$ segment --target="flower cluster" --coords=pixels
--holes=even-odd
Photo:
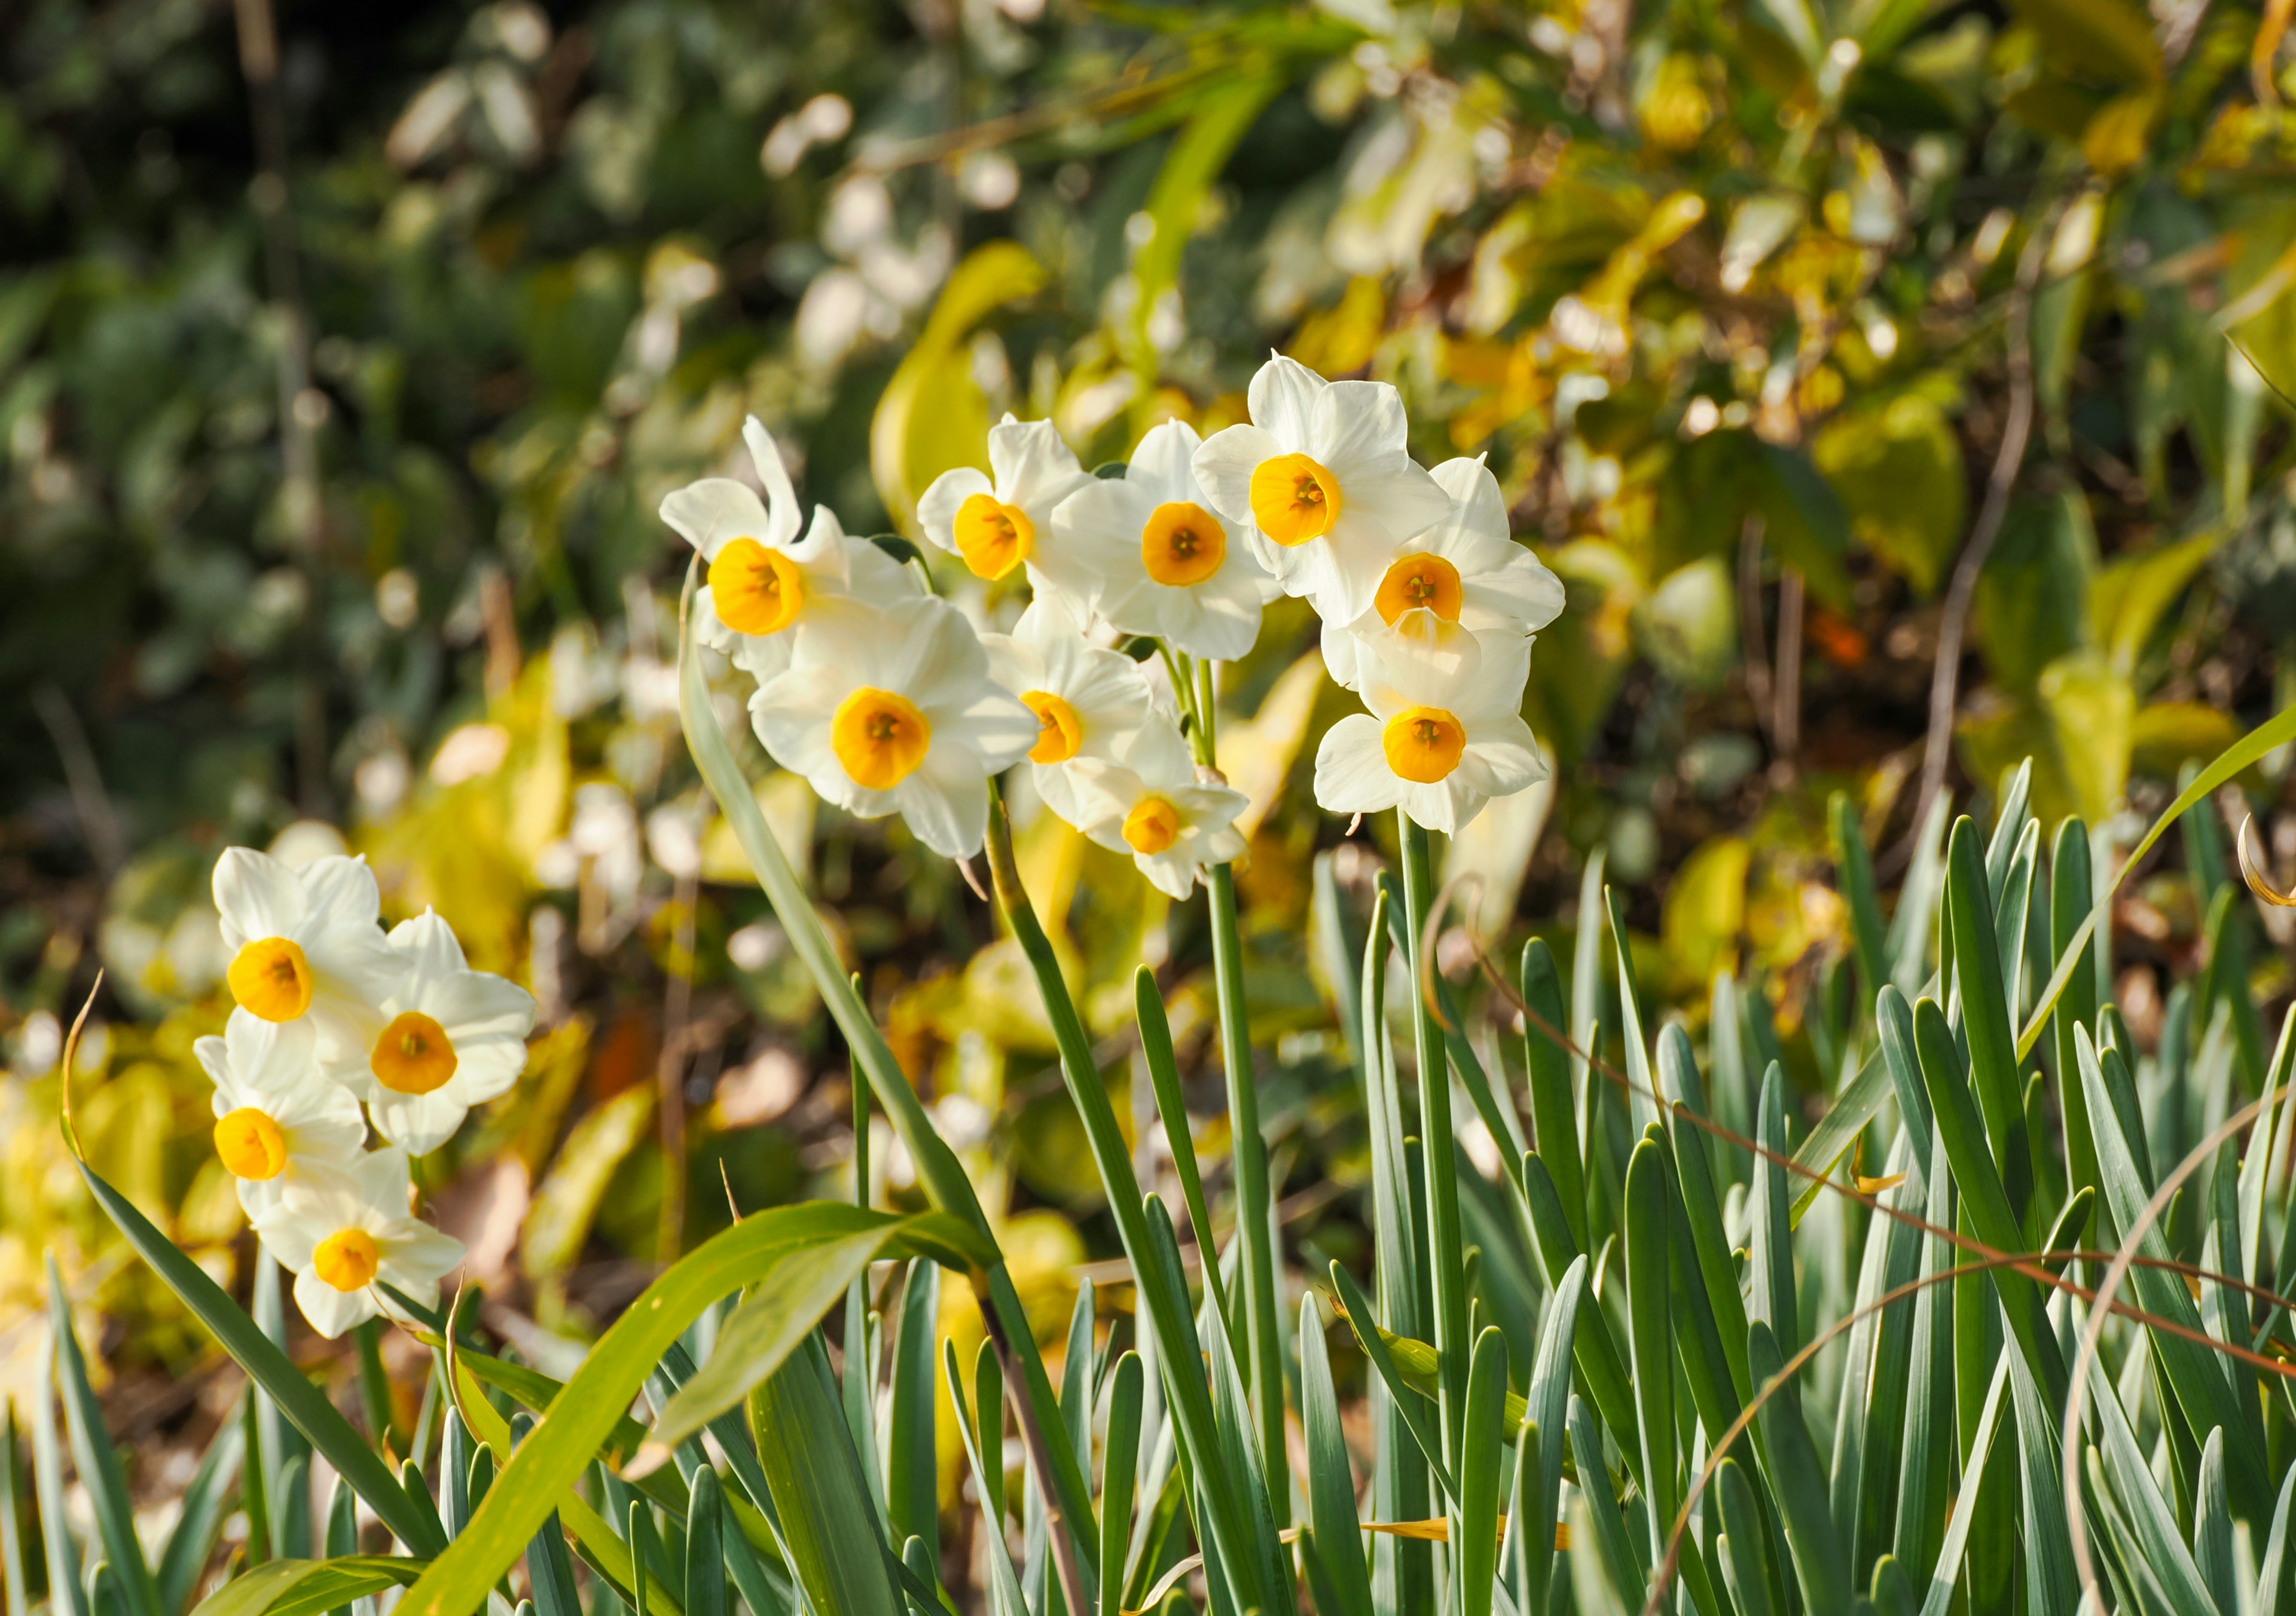
[[[462,1257],[463,1246],[412,1215],[409,1161],[449,1140],[472,1107],[508,1091],[524,1066],[535,1003],[520,987],[470,967],[450,927],[431,911],[384,932],[376,880],[362,859],[332,855],[296,868],[260,852],[232,848],[217,862],[212,889],[230,961],[226,978],[235,1004],[223,1036],[201,1038],[194,1051],[214,1083],[214,1145],[266,1250],[295,1276],[294,1297],[313,1328],[331,1338],[384,1309],[383,1284],[427,1302]],[[365,1150],[370,1129],[383,1145]]]
[[[1152,427],[1119,474],[1086,472],[1050,422],[1006,419],[989,432],[989,468],[947,472],[926,490],[917,512],[923,535],[986,583],[1024,578],[1031,601],[1010,633],[980,632],[960,609],[931,592],[923,571],[845,533],[826,508],[804,520],[775,445],[754,419],[744,433],[766,496],[731,479],[708,478],[668,496],[661,513],[707,564],[694,608],[699,636],[756,677],[752,725],[768,752],[832,802],[865,817],[899,812],[924,843],[950,857],[970,857],[984,841],[990,776],[1027,760],[1038,795],[1052,811],[1103,846],[1131,853],[1147,879],[1177,898],[1243,847],[1234,823],[1247,803],[1211,767],[1211,665],[1250,651],[1265,605],[1282,594],[1307,597],[1321,618],[1326,666],[1368,709],[1330,730],[1316,760],[1316,796],[1325,809],[1350,815],[1399,806],[1419,824],[1447,833],[1545,773],[1521,710],[1532,634],[1562,609],[1561,582],[1513,537],[1497,483],[1480,460],[1453,460],[1429,472],[1409,457],[1401,398],[1387,384],[1327,381],[1277,356],[1251,381],[1249,421],[1204,439],[1182,421]]]

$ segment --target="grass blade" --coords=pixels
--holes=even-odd
[[[976,1423],[973,1407],[967,1402],[954,1341],[943,1341],[943,1371],[975,1489],[984,1503],[979,1528],[988,1543],[990,1571],[988,1594],[991,1616],[1028,1616],[1028,1607],[1005,1539],[1001,1448],[984,1457],[982,1434],[992,1430],[1001,1434],[1003,1414],[1001,1400],[1001,1379],[996,1375],[994,1353],[985,1342],[980,1358],[981,1419]]]
[[[1964,1460],[1964,1474],[1970,1479],[1955,1502],[1933,1568],[1920,1616],[1946,1616],[1958,1585],[1960,1568],[1983,1490],[1982,1484],[2007,1385],[2009,1367],[2005,1353],[1997,1366],[1972,1433],[1969,1451]]]
[[[1759,1108],[1757,1140],[1767,1154],[1756,1157],[1751,1191],[1751,1291],[1746,1311],[1750,1319],[1765,1323],[1782,1349],[1792,1351],[1799,1340],[1799,1314],[1795,1296],[1789,1191],[1785,1173],[1776,1159],[1788,1153],[1784,1111],[1784,1073],[1775,1061],[1765,1072]]]
[[[72,1328],[70,1300],[52,1255],[47,1261],[54,1371],[65,1415],[66,1430],[76,1467],[129,1616],[160,1616],[158,1595],[135,1534],[132,1507],[119,1458],[88,1379],[86,1362]]]
[[[686,1520],[683,1584],[686,1616],[727,1616],[730,1608],[725,1560],[722,1499],[719,1481],[712,1470],[705,1466],[696,1471],[692,1481]]]
[[[1735,1458],[1726,1458],[1718,1468],[1715,1487],[1722,1523],[1719,1555],[1726,1582],[1740,1616],[1783,1616],[1773,1598],[1773,1571],[1768,1559],[1766,1528],[1744,1469]]]
[[[2292,1468],[2283,1482],[2263,1557],[2256,1593],[2254,1616],[2278,1616],[2287,1581],[2286,1553],[2292,1498],[2296,1498],[2296,1468]]]
[[[182,1501],[182,1508],[153,1575],[161,1610],[167,1613],[184,1611],[207,1563],[229,1505],[232,1488],[240,1475],[245,1425],[236,1419],[227,1419],[219,1425]],[[353,1497],[353,1490],[339,1482],[337,1498],[347,1501]]]
[[[1652,1564],[1660,1561],[1679,1500],[1676,1479],[1677,1432],[1674,1403],[1674,1339],[1669,1292],[1670,1243],[1668,1200],[1660,1136],[1653,1123],[1632,1153],[1626,1178],[1624,1243],[1629,1349],[1638,1420],[1636,1434],[1643,1462],[1641,1472],[1647,1497]]]
[[[1554,959],[1544,939],[1534,938],[1524,947],[1520,972],[1521,995],[1538,1018],[1525,1017],[1525,1047],[1529,1092],[1535,1142],[1556,1191],[1578,1249],[1585,1250],[1587,1240],[1581,1161],[1571,1084],[1570,1056],[1539,1024],[1560,1029],[1565,1025],[1560,987]]]
[[[748,1406],[752,1435],[780,1517],[792,1571],[816,1616],[901,1616],[901,1603],[886,1546],[876,1532],[873,1504],[816,1335],[750,1395]]]
[[[1119,1356],[1111,1374],[1100,1516],[1099,1616],[1120,1616],[1128,1548],[1131,1536],[1144,1398],[1144,1370],[1139,1353],[1128,1350]]]
[[[1610,1474],[1605,1467],[1601,1435],[1583,1401],[1573,1396],[1566,1416],[1580,1497],[1594,1529],[1595,1546],[1603,1561],[1612,1587],[1622,1591],[1644,1588],[1651,1572],[1642,1547],[1628,1530]]]
[[[1196,1244],[1206,1259],[1201,1267],[1206,1284],[1214,1293],[1224,1317],[1231,1317],[1216,1259],[1218,1246],[1186,1110],[1165,1005],[1152,972],[1142,965],[1135,974],[1136,1012],[1144,1059],[1149,1070],[1153,1095]],[[1360,1006],[1353,1024],[1360,1026]]]
[[[1965,816],[1956,822],[1950,837],[1945,891],[1949,945],[1958,983],[1962,1024],[1973,1090],[1992,1158],[2002,1180],[2014,1180],[2017,1176],[2010,1162],[2010,1133],[2022,1117],[2013,1032],[1992,902],[1972,822]],[[1956,1157],[1956,1172],[1965,1171]]]
[[[1586,1291],[1588,1266],[1583,1256],[1574,1260],[1546,1302],[1532,1369],[1518,1465],[1535,1475],[1536,1494],[1524,1498],[1519,1490],[1517,1546],[1518,1583],[1525,1610],[1544,1612],[1553,1576],[1554,1527],[1560,1517],[1561,1484],[1578,1314]]]
[[[1888,980],[1887,939],[1881,916],[1870,854],[1857,820],[1857,809],[1848,792],[1835,792],[1828,800],[1828,821],[1838,883],[1849,911],[1851,934],[1866,997],[1870,999]]]

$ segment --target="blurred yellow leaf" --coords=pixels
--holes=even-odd
[[[2131,772],[2173,781],[2186,761],[2207,761],[2232,745],[2240,732],[2229,715],[2202,703],[2186,701],[2160,701],[2137,710],[2129,726]]]
[[[570,1267],[579,1257],[611,1180],[626,1157],[647,1136],[656,1096],[651,1085],[636,1085],[583,1117],[567,1140],[554,1166],[535,1194],[521,1237],[521,1256],[526,1273],[537,1279],[552,1277]]]
[[[1669,981],[1677,992],[1691,992],[1710,980],[1717,970],[1734,968],[1737,939],[1744,923],[1747,880],[1751,857],[1751,844],[1738,836],[1720,836],[1706,841],[1691,853],[1676,874],[1663,903],[1661,935]]]
[[[1300,753],[1318,696],[1324,692],[1325,669],[1319,652],[1310,650],[1280,676],[1250,720],[1225,722],[1219,726],[1218,758],[1231,787],[1244,793],[1249,802],[1234,825],[1248,840],[1275,805]]]

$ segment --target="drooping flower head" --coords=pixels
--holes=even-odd
[[[1057,816],[1072,824],[1081,824],[1074,768],[1084,760],[1119,762],[1144,769],[1186,769],[1186,746],[1174,723],[1158,709],[1151,685],[1130,656],[1089,644],[1080,626],[1057,597],[1045,597],[1031,603],[1011,635],[981,635],[992,679],[1034,712],[1040,727],[1028,755],[1037,792]]]
[[[524,1066],[535,1003],[526,990],[497,976],[472,970],[451,928],[433,911],[394,927],[388,944],[405,966],[399,987],[377,1005],[378,1029],[365,1050],[338,1051],[327,1062],[331,1077],[365,1100],[376,1128],[386,1139],[414,1155],[427,1154],[453,1136],[472,1107],[507,1092]]]
[[[918,523],[932,544],[958,555],[976,576],[993,582],[1022,569],[1037,598],[1057,595],[1079,621],[1089,619],[1098,588],[1090,567],[1059,540],[1054,519],[1055,510],[1069,495],[1093,480],[1049,421],[1022,422],[1009,414],[988,433],[988,453],[993,477],[970,466],[950,470],[936,479],[918,502]]]
[[[1020,760],[1041,742],[1039,716],[990,680],[987,653],[964,616],[935,596],[896,601],[865,622],[808,638],[791,669],[760,685],[750,703],[756,733],[777,763],[806,777],[820,796],[865,818],[899,812],[922,841],[948,857],[966,857],[981,848],[986,826],[988,776]]]
[[[1249,803],[1244,795],[1226,786],[1200,781],[1192,768],[1152,768],[1148,773],[1095,759],[1078,765],[1078,790],[1082,813],[1080,829],[1099,844],[1132,856],[1138,869],[1153,885],[1176,899],[1187,898],[1207,865],[1228,862],[1244,851],[1244,841],[1233,824]]]
[[[730,478],[705,478],[666,496],[660,510],[665,521],[692,544],[708,565],[706,583],[696,592],[693,608],[696,636],[759,677],[772,677],[788,666],[799,627],[828,619],[865,602],[882,602],[919,591],[900,564],[866,541],[847,537],[833,513],[819,505],[801,537],[801,509],[776,447],[760,422],[750,417],[743,434],[767,496],[763,500],[746,485]]]
[[[1193,457],[1193,471],[1218,512],[1239,524],[1251,523],[1259,558],[1290,595],[1308,597],[1324,618],[1349,623],[1369,609],[1394,546],[1446,518],[1451,499],[1407,454],[1406,414],[1396,389],[1384,383],[1325,381],[1296,362],[1276,355],[1259,370],[1249,387],[1250,423],[1228,427],[1204,442]]]
[[[1360,694],[1368,712],[1344,718],[1323,736],[1316,763],[1315,789],[1318,804],[1330,812],[1352,815],[1400,807],[1420,825],[1450,834],[1472,819],[1489,799],[1521,791],[1547,773],[1520,710],[1529,655],[1529,639],[1500,635],[1480,644],[1473,634],[1420,608],[1357,645]]]
[[[311,1018],[323,1054],[338,1046],[359,1046],[374,1019],[373,1005],[394,990],[402,966],[379,929],[380,894],[374,877],[362,859],[336,855],[319,857],[298,869],[253,849],[232,848],[221,855],[213,875],[213,895],[226,946],[232,952],[226,980],[237,1006],[265,1021],[282,1023]]]
[[[1355,688],[1357,646],[1417,609],[1484,636],[1529,635],[1550,623],[1563,607],[1563,585],[1533,552],[1512,537],[1505,504],[1496,479],[1480,458],[1461,457],[1437,465],[1431,475],[1454,502],[1447,519],[1394,546],[1374,588],[1372,609],[1349,623],[1325,619],[1321,639],[1324,659],[1334,681]]]
[[[276,1203],[254,1218],[256,1230],[272,1256],[295,1274],[293,1294],[306,1318],[318,1333],[331,1339],[385,1309],[377,1284],[387,1284],[421,1302],[435,1302],[442,1278],[463,1259],[463,1243],[423,1223],[411,1212],[408,1161],[404,1151],[390,1149],[370,1153],[342,1170],[319,1169],[288,1183]]]
[[[212,1140],[220,1162],[236,1181],[242,1204],[252,1218],[276,1203],[285,1186],[316,1169],[346,1168],[357,1159],[367,1131],[357,1098],[322,1073],[316,1057],[316,1031],[308,1018],[274,1023],[236,1008],[227,1021],[225,1036],[198,1038],[193,1050],[214,1084]]]
[[[1248,652],[1258,637],[1262,607],[1282,589],[1252,552],[1249,525],[1219,514],[1194,473],[1193,460],[1201,442],[1193,427],[1176,420],[1154,426],[1143,437],[1121,479],[1095,479],[1069,496],[1054,512],[1054,527],[1061,546],[1086,559],[1099,579],[1098,611],[1118,630],[1160,637],[1170,648],[1193,655],[1234,660]]]

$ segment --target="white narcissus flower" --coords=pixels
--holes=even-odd
[[[394,927],[388,942],[405,967],[400,987],[378,1005],[378,1029],[364,1049],[336,1051],[325,1063],[329,1075],[366,1101],[374,1125],[384,1138],[415,1156],[428,1153],[453,1136],[471,1108],[508,1091],[525,1064],[535,1001],[526,990],[498,976],[472,970],[450,926],[433,911]]]
[[[1020,700],[1037,718],[1039,732],[1028,755],[1037,792],[1056,815],[1074,826],[1083,824],[1073,770],[1083,760],[1121,761],[1144,772],[1188,768],[1186,747],[1175,725],[1156,708],[1151,686],[1137,664],[1123,653],[1089,645],[1080,625],[1056,596],[1033,602],[1010,635],[981,635],[992,679]]]
[[[1026,757],[1042,736],[1037,715],[989,678],[988,657],[977,635],[960,611],[935,596],[895,601],[867,621],[808,637],[791,669],[760,685],[750,703],[756,734],[777,763],[806,777],[821,797],[864,818],[898,812],[925,845],[949,857],[968,857],[983,845],[989,776]]]
[[[1114,850],[1131,854],[1138,869],[1154,886],[1176,899],[1187,898],[1206,865],[1231,861],[1244,850],[1245,841],[1232,824],[1249,803],[1245,795],[1223,785],[1201,783],[1191,768],[1144,775],[1124,766],[1087,759],[1078,765],[1078,783],[1085,811],[1082,827],[1093,841]]]
[[[253,1218],[255,1229],[271,1255],[296,1276],[292,1292],[311,1327],[329,1340],[386,1309],[377,1284],[387,1284],[420,1302],[435,1302],[442,1278],[463,1261],[464,1246],[412,1214],[407,1156],[396,1148],[370,1153],[342,1169],[319,1169],[287,1184],[277,1203]]]
[[[204,1037],[194,1042],[193,1052],[214,1084],[212,1141],[223,1167],[235,1178],[242,1204],[251,1218],[276,1203],[285,1185],[317,1169],[343,1169],[357,1157],[367,1131],[357,1101],[348,1090],[323,1075],[316,1058],[316,1032],[308,1019],[275,1024],[234,1009],[223,1037]]]
[[[1394,546],[1446,518],[1451,499],[1406,453],[1406,416],[1398,393],[1388,384],[1353,381],[1329,382],[1291,359],[1275,355],[1254,374],[1248,394],[1251,422],[1225,428],[1193,454],[1193,472],[1222,515],[1252,526],[1259,558],[1290,595],[1308,597],[1322,617],[1346,623],[1368,611]]]
[[[1022,422],[1009,414],[988,433],[988,452],[993,478],[971,466],[954,469],[938,477],[918,502],[918,522],[931,542],[961,557],[976,576],[994,582],[1023,567],[1036,595],[1059,595],[1080,620],[1094,610],[1097,584],[1090,566],[1059,542],[1054,512],[1070,493],[1092,481],[1050,421]]]
[[[1357,645],[1360,694],[1370,713],[1347,716],[1325,734],[1317,754],[1315,779],[1316,800],[1328,812],[1356,815],[1400,806],[1422,826],[1450,834],[1472,819],[1490,798],[1513,794],[1547,773],[1519,710],[1529,671],[1529,641],[1504,635],[1479,644],[1474,635],[1423,608]]]
[[[1221,660],[1241,659],[1258,639],[1262,606],[1283,591],[1251,551],[1249,523],[1231,521],[1213,509],[1192,467],[1201,441],[1192,426],[1174,420],[1152,428],[1143,438],[1121,479],[1095,480],[1067,496],[1054,514],[1055,538],[1063,549],[1087,558],[1099,580],[1098,612],[1120,631],[1156,636],[1178,652]]]
[[[372,1005],[395,989],[402,967],[380,931],[380,890],[364,859],[330,854],[297,868],[252,849],[226,849],[214,870],[212,888],[224,941],[232,955],[226,979],[236,1005],[264,1021],[284,1022],[311,1017],[323,1055],[337,1046],[362,1046],[375,1020]]]
[[[1496,479],[1479,457],[1453,459],[1433,468],[1432,478],[1455,501],[1450,517],[1395,547],[1375,589],[1372,610],[1349,624],[1326,619],[1322,627],[1323,660],[1334,680],[1347,688],[1356,687],[1356,652],[1363,639],[1391,626],[1408,611],[1427,610],[1483,637],[1528,635],[1552,622],[1565,604],[1563,585],[1530,549],[1513,539],[1505,503]]]
[[[744,484],[729,478],[705,478],[665,496],[660,510],[664,521],[695,547],[707,565],[707,582],[695,593],[693,609],[696,636],[761,679],[788,667],[798,628],[828,619],[862,602],[881,602],[920,590],[901,565],[869,542],[847,537],[833,513],[819,505],[801,537],[801,507],[773,439],[755,416],[745,422],[744,438],[767,496],[764,500]]]

